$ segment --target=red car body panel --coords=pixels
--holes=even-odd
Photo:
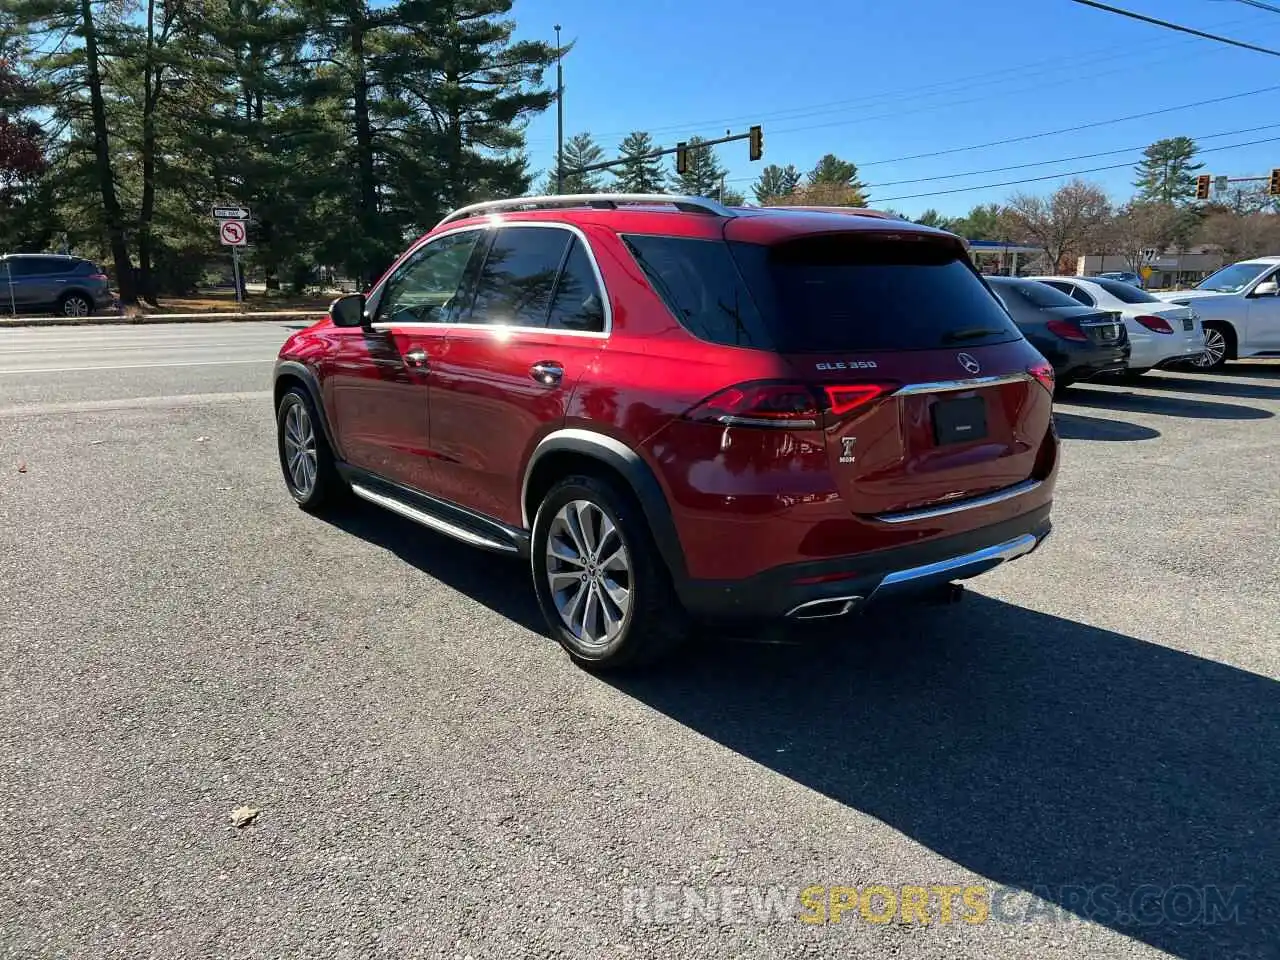
[[[699,581],[733,581],[816,561],[845,560],[842,576],[857,574],[861,557],[999,525],[1023,515],[1044,512],[1052,499],[1057,456],[1050,392],[1026,372],[1043,359],[1024,339],[979,347],[834,354],[783,354],[704,342],[685,329],[660,298],[622,239],[629,233],[771,245],[814,233],[915,234],[960,243],[939,231],[873,216],[743,211],[735,218],[625,208],[526,211],[448,224],[448,228],[546,221],[574,224],[588,239],[609,299],[612,325],[607,336],[465,325],[374,332],[334,326],[326,320],[289,338],[280,354],[315,370],[340,456],[360,467],[517,528],[530,526],[532,511],[521,497],[538,444],[564,428],[584,430],[618,441],[647,464],[661,489],[675,529],[686,576]],[[873,382],[899,387],[961,380],[975,375],[959,358],[963,354],[1003,382],[937,392],[892,393],[848,415],[804,429],[760,429],[689,420],[689,411],[726,387],[750,381],[782,380],[816,387]],[[986,397],[987,435],[971,443],[934,442],[931,408],[945,398]],[[1029,493],[989,505],[905,523],[886,522],[882,515],[938,506],[1028,482],[1041,481]],[[563,365],[565,376],[554,388],[535,381],[529,368],[546,360]],[[407,367],[402,357],[417,346],[430,357],[426,372]],[[846,463],[846,438],[852,438],[856,459]],[[849,360],[874,367],[841,369]]]

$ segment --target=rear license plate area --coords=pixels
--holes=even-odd
[[[986,402],[982,396],[968,398],[937,401],[932,408],[932,414],[935,442],[939,445],[944,445],[969,442],[984,438],[987,434]]]

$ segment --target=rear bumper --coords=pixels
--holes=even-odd
[[[1020,516],[964,533],[890,549],[832,559],[781,566],[740,581],[686,580],[676,588],[686,608],[695,615],[718,618],[785,618],[804,619],[837,615],[893,596],[916,593],[947,582],[975,577],[1005,562],[1024,556],[1035,550],[1051,530],[1049,502]]]

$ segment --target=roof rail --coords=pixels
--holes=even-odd
[[[664,204],[674,206],[678,211],[724,217],[736,216],[733,211],[717,202],[706,198],[655,194],[602,193],[598,194],[584,194],[533,196],[480,202],[465,206],[451,212],[436,225],[436,229],[450,222],[477,215],[514,210],[531,210],[573,207],[589,207],[603,209],[614,209],[624,204]]]
[[[839,214],[894,220],[903,220],[903,217],[881,211],[868,208],[833,206],[805,205],[780,205],[760,209],[781,212],[796,211],[834,213]]]

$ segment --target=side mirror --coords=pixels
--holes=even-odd
[[[364,294],[358,293],[341,296],[333,301],[329,310],[330,317],[335,326],[342,327],[357,327],[366,325],[365,311],[366,303]]]
[[[1257,297],[1272,296],[1276,296],[1280,291],[1280,285],[1275,281],[1268,280],[1258,284],[1252,291],[1252,295]]]

